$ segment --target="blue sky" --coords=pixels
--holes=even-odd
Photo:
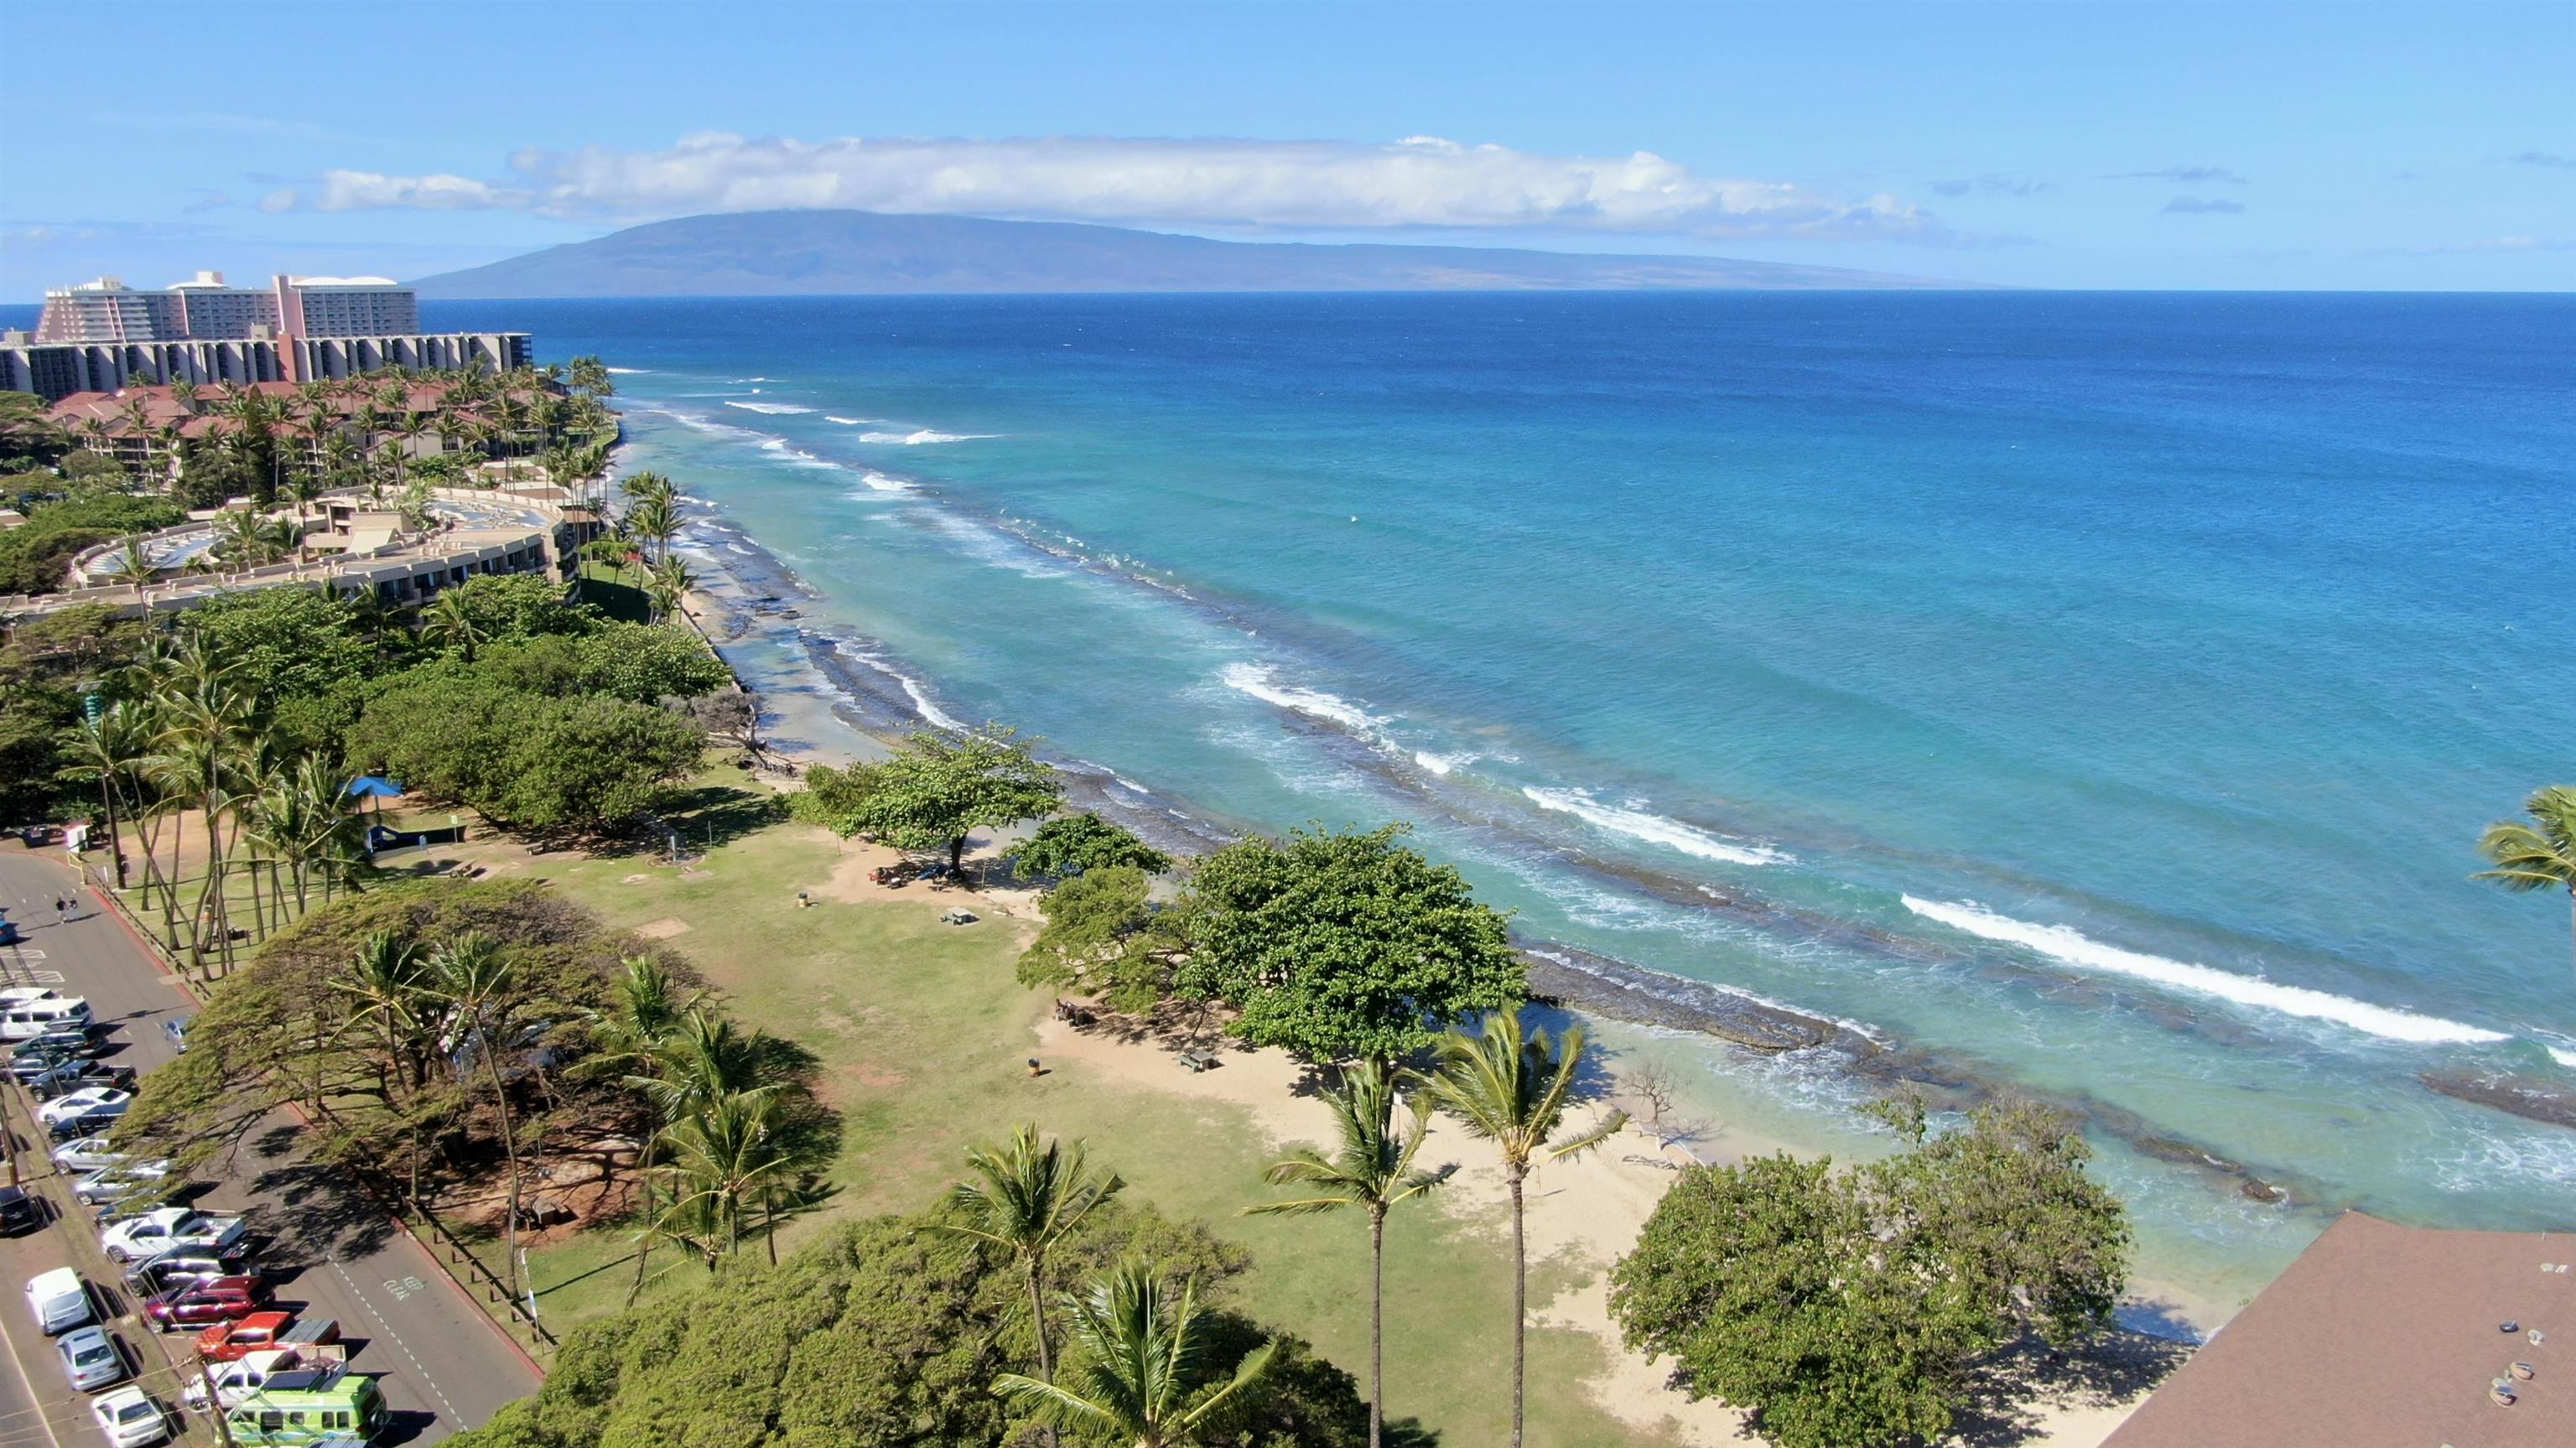
[[[1979,281],[2066,287],[2569,289],[2576,265],[2576,5],[1903,6],[1135,5],[476,4],[172,7],[126,0],[110,13],[68,5],[0,6],[14,125],[0,130],[0,301],[110,270],[155,286],[196,268],[425,275],[668,215],[779,204],[830,204],[1115,222],[1219,236],[1436,241],[1749,257]],[[98,85],[102,43],[114,52],[113,86]]]

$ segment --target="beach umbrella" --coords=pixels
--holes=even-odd
[[[389,798],[400,798],[404,791],[400,783],[380,776],[366,775],[351,781],[345,788],[345,794],[375,801],[376,812],[380,815],[383,800]]]

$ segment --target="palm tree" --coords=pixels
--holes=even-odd
[[[1054,1426],[1105,1435],[1132,1448],[1185,1448],[1202,1442],[1201,1431],[1213,1429],[1268,1372],[1276,1346],[1267,1342],[1243,1357],[1227,1381],[1206,1387],[1196,1385],[1204,1346],[1193,1287],[1183,1286],[1175,1305],[1154,1264],[1133,1260],[1112,1270],[1083,1296],[1063,1298],[1081,1349],[1066,1386],[1009,1373],[995,1380],[993,1391]]]
[[[423,639],[459,649],[464,663],[472,664],[476,646],[484,637],[459,589],[451,587],[440,591],[436,598],[420,612]]]
[[[775,1215],[816,1165],[812,1148],[799,1149],[793,1134],[783,1129],[779,1088],[774,1086],[730,1093],[699,1108],[662,1137],[672,1156],[664,1172],[674,1186],[673,1201],[663,1218],[709,1230],[701,1246],[711,1272],[719,1254],[737,1250],[746,1213],[754,1204],[762,1209],[770,1261],[776,1264]]]
[[[682,1002],[667,970],[652,956],[637,956],[624,959],[612,1009],[589,1011],[593,1048],[583,1066],[589,1074],[618,1073],[652,1099],[661,1100],[661,1089],[669,1084],[665,1054],[685,1017],[696,1013],[696,996]],[[664,1113],[638,1154],[645,1196],[641,1215],[648,1226],[637,1253],[637,1273],[628,1297],[630,1306],[643,1284],[652,1241],[659,1220],[653,1205],[651,1170],[654,1152],[672,1121]]]
[[[665,494],[646,497],[631,510],[628,519],[629,526],[636,535],[654,543],[654,562],[668,558],[671,540],[676,536],[680,526],[677,510],[673,499]]]
[[[145,585],[151,581],[157,572],[157,565],[142,535],[131,535],[122,540],[112,569],[133,588],[138,602],[143,598]]]
[[[1534,1165],[1566,1159],[1593,1149],[1626,1126],[1625,1112],[1614,1111],[1607,1120],[1562,1142],[1551,1142],[1569,1105],[1585,1049],[1582,1029],[1570,1028],[1555,1042],[1542,1027],[1524,1032],[1516,1009],[1486,1015],[1477,1035],[1453,1027],[1438,1044],[1439,1066],[1423,1085],[1436,1103],[1459,1120],[1470,1135],[1496,1143],[1503,1156],[1512,1210],[1515,1265],[1511,1445],[1522,1444],[1525,1396],[1526,1264],[1524,1182]]]
[[[2479,849],[2496,868],[2476,873],[2475,878],[2492,880],[2508,890],[2520,893],[2555,887],[2569,891],[2572,924],[2576,924],[2576,786],[2554,785],[2539,789],[2525,801],[2525,812],[2536,822],[2537,828],[2509,820],[2491,824],[2480,840]]]
[[[1032,1317],[1041,1382],[1052,1383],[1053,1366],[1044,1317],[1045,1274],[1048,1256],[1093,1212],[1123,1189],[1124,1183],[1114,1172],[1100,1177],[1088,1171],[1086,1144],[1040,1139],[1034,1123],[1021,1126],[1006,1144],[983,1144],[968,1150],[968,1164],[978,1179],[953,1186],[947,1199],[967,1220],[939,1229],[979,1240],[1011,1253],[1022,1269]]]
[[[232,807],[241,748],[250,727],[249,703],[222,681],[230,667],[193,642],[174,652],[174,689],[160,702],[161,727],[145,769],[168,791],[191,798],[200,811],[206,838],[206,875],[199,895],[192,950],[203,969],[206,931],[213,930],[228,974],[232,956],[229,914],[224,887],[226,856],[223,841],[224,816]]]
[[[428,991],[449,1010],[445,1036],[452,1049],[473,1051],[485,1066],[498,1112],[507,1173],[505,1224],[514,1297],[521,1282],[516,1237],[520,1216],[521,1179],[516,1153],[515,1124],[500,1056],[517,1046],[516,1002],[510,992],[512,968],[509,960],[489,938],[469,929],[431,953]]]
[[[329,979],[329,987],[349,1000],[349,1012],[341,1021],[337,1032],[365,1031],[380,1047],[378,1069],[390,1103],[397,1085],[406,1093],[420,1089],[426,1083],[429,1057],[436,1044],[429,1015],[434,1005],[422,950],[386,931],[370,935],[353,957],[344,975]]]
[[[1434,1189],[1443,1178],[1411,1166],[1426,1135],[1430,1102],[1418,1094],[1410,1105],[1410,1126],[1399,1134],[1394,1127],[1397,1092],[1394,1077],[1384,1064],[1370,1059],[1346,1070],[1339,1087],[1328,1095],[1341,1145],[1330,1157],[1304,1146],[1264,1170],[1264,1180],[1275,1186],[1313,1187],[1315,1195],[1245,1207],[1244,1215],[1303,1215],[1359,1206],[1365,1213],[1370,1230],[1372,1258],[1371,1294],[1372,1367],[1370,1393],[1370,1445],[1377,1448],[1382,1432],[1383,1333],[1382,1328],[1384,1230],[1391,1206]]]
[[[661,622],[680,606],[698,580],[679,559],[666,555],[650,569],[646,590],[653,622]]]

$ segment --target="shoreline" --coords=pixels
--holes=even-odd
[[[683,607],[743,686],[758,694],[770,751],[802,765],[882,760],[917,728],[954,727],[919,681],[896,671],[874,652],[873,642],[809,627],[805,607],[821,595],[710,501],[695,497],[681,547],[704,566]],[[1604,970],[1642,971],[1556,942],[1516,940],[1528,959],[1534,1003],[1563,1012],[1602,1039],[1606,1027],[1674,1036],[1707,1051],[1771,1057],[1828,1048],[1846,1053],[1851,1079],[1924,1089],[1937,1105],[1964,1105],[1993,1095],[1960,1071],[1924,1052],[1899,1050],[1854,1027],[1768,1002],[1746,992],[1658,973],[1651,987]],[[1153,809],[1121,797],[1136,787],[1098,765],[1051,757],[1067,779],[1069,805],[1108,815],[1177,854],[1204,853],[1233,835],[1216,821],[1188,815],[1153,796]],[[2205,1340],[2238,1306],[2154,1277],[2132,1277],[2128,1315],[2161,1335]],[[1729,1124],[1716,1129],[1723,1140],[1760,1143],[1757,1152],[1729,1151],[1712,1158],[1675,1146],[1686,1157],[1723,1163],[1776,1149],[1811,1158],[1831,1148]],[[2234,1164],[2177,1140],[2155,1156],[2269,1186]],[[977,891],[1010,913],[1035,912],[1013,892]],[[1144,1080],[1170,1085],[1158,1071]],[[780,678],[790,668],[807,677]]]

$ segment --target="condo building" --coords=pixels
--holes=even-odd
[[[274,277],[268,287],[232,287],[220,272],[199,271],[193,279],[156,290],[134,289],[112,276],[47,292],[36,333],[0,332],[0,388],[35,393],[51,401],[82,391],[113,392],[130,385],[290,382],[342,377],[391,365],[421,368],[458,368],[477,362],[500,371],[530,364],[529,335],[515,332],[422,333],[415,293],[386,277]]]

